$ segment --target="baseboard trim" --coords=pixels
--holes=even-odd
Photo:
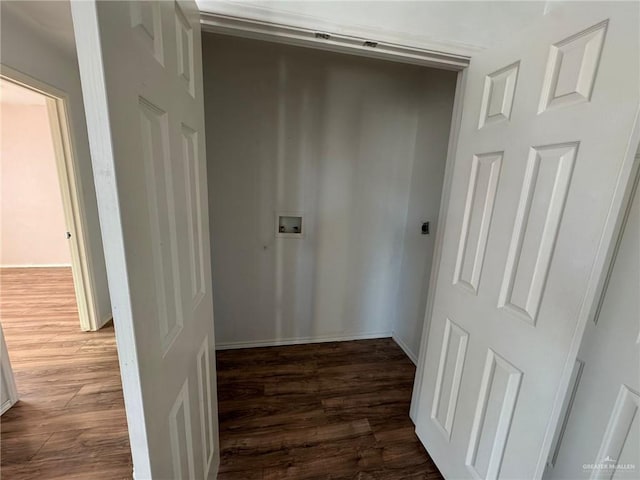
[[[392,337],[393,339],[409,358],[413,363],[413,364],[417,366],[418,360],[417,362],[417,358],[411,351],[404,341],[400,339],[400,337],[395,333],[397,332],[393,332]]]
[[[72,264],[15,264],[8,265],[0,265],[0,268],[71,268]]]
[[[260,341],[242,342],[225,342],[216,344],[216,350],[223,350],[277,346],[331,342],[360,340],[392,337],[392,332],[377,332],[375,333],[343,335],[336,335],[308,337],[299,337],[283,339],[276,339]]]

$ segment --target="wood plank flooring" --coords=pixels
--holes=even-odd
[[[219,480],[283,479],[438,480],[443,478],[416,437],[408,413],[415,367],[391,339],[223,351],[217,353],[221,464]],[[130,479],[132,468],[113,329],[112,325],[94,333],[80,332],[70,269],[1,269],[0,274],[0,298],[1,318],[21,400],[0,419],[1,473],[2,479]]]
[[[217,352],[221,463],[219,480],[353,479],[366,480],[443,479],[436,467],[418,440],[408,414],[415,368],[400,348],[390,339],[359,341],[221,351]]]
[[[24,479],[131,479],[132,467],[113,326],[108,326],[97,332],[81,332],[70,268],[50,268],[16,269],[0,269],[0,317],[21,400],[0,418],[0,436],[1,454],[0,473],[3,479],[19,480]]]

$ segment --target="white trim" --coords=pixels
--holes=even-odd
[[[413,48],[441,52],[446,54],[469,58],[474,54],[485,49],[485,47],[461,42],[437,40],[432,37],[408,33],[383,27],[360,24],[343,25],[325,17],[300,13],[284,9],[272,2],[266,7],[250,4],[242,1],[224,0],[198,0],[201,17],[215,15],[235,18],[314,31],[340,33],[346,36],[356,37],[369,40],[407,46]]]
[[[68,102],[68,95],[59,89],[0,63],[0,78],[45,96],[55,154],[58,177],[66,223],[71,235],[69,242],[71,254],[71,264],[81,329],[87,331],[98,329],[98,309],[95,296],[95,279],[90,246],[86,239],[86,212],[83,200],[81,183],[76,174],[75,162],[78,157],[75,147],[67,106]]]
[[[7,400],[0,405],[0,415],[4,413],[19,400],[19,396],[15,381],[14,373],[12,369],[2,328],[0,323],[0,374],[3,378],[3,382],[7,389]]]
[[[151,459],[142,391],[142,382],[134,322],[124,245],[124,239],[115,169],[111,129],[105,83],[105,64],[103,59],[97,8],[97,1],[71,1],[71,12],[76,40],[77,52],[94,176],[100,223],[106,262],[109,291],[113,310],[117,312],[118,319],[115,333],[132,458],[135,466],[134,478],[143,479],[152,478]]]
[[[417,365],[418,359],[415,354],[411,351],[406,343],[397,335],[395,331],[392,334],[392,338],[395,342],[404,352],[414,365]]]
[[[384,40],[379,31],[353,31],[353,34],[340,33],[333,29],[319,29],[315,26],[322,23],[316,22],[313,27],[294,26],[288,23],[278,23],[270,19],[246,19],[244,7],[237,15],[214,12],[201,11],[201,27],[203,32],[211,32],[324,50],[444,69],[451,70],[461,70],[467,67],[472,53],[479,49],[456,49],[446,45],[433,43],[428,46],[418,46]],[[327,38],[317,38],[316,34],[327,35]],[[365,42],[374,42],[374,46],[365,45]]]
[[[244,342],[222,342],[216,344],[216,350],[223,350],[277,346],[320,343],[371,339],[388,338],[392,338],[392,332],[376,332],[372,333],[339,335],[331,335],[308,337],[294,337],[282,339],[261,340]]]
[[[418,416],[423,377],[425,368],[426,352],[435,296],[437,288],[437,277],[439,272],[447,213],[453,173],[453,166],[455,159],[462,116],[464,94],[466,86],[466,69],[458,73],[455,93],[447,157],[446,161],[444,181],[438,217],[432,262],[424,321],[414,384],[410,409],[410,418],[416,423]]]
[[[10,264],[6,265],[0,265],[0,268],[7,268],[5,269],[14,268],[72,268],[72,264]]]

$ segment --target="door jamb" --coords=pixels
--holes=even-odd
[[[15,380],[14,373],[12,369],[1,324],[0,325],[0,374],[2,377],[2,382],[7,390],[7,398],[4,403],[0,404],[0,416],[8,410],[19,400],[19,396]]]
[[[247,16],[247,9],[244,5],[240,11],[233,6],[220,3],[216,11],[201,11],[199,16],[202,32],[222,34],[310,48],[337,52],[353,55],[418,65],[441,69],[460,71],[468,66],[472,55],[485,48],[469,45],[461,45],[445,42],[421,41],[420,45],[404,43],[402,39],[378,38],[382,32],[361,28],[347,32],[339,32],[336,26],[325,25],[321,19],[316,18],[313,23],[328,30],[303,27],[296,24],[297,16],[274,20],[269,13],[260,8],[255,9],[251,18]]]
[[[101,325],[95,295],[95,285],[91,259],[92,255],[86,236],[85,212],[81,184],[76,172],[76,163],[77,155],[68,112],[68,95],[55,87],[0,63],[1,69],[0,78],[45,96],[49,122],[55,155],[57,173],[66,224],[71,234],[70,247],[73,279],[76,296],[81,330],[86,331],[96,331]]]

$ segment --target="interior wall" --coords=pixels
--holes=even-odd
[[[270,344],[276,342],[390,336],[396,327],[408,336],[420,334],[403,325],[421,307],[403,304],[422,300],[399,289],[403,263],[424,262],[432,245],[428,236],[408,245],[407,228],[419,233],[420,224],[407,226],[407,219],[429,214],[430,209],[417,206],[434,195],[437,212],[445,158],[455,85],[456,73],[205,33],[203,43],[207,155],[210,203],[215,321],[218,346]],[[303,212],[304,239],[277,238],[275,234],[276,212]],[[423,272],[415,274],[418,292],[426,289]]]
[[[76,157],[76,172],[80,181],[80,195],[83,199],[87,241],[87,248],[92,269],[95,302],[99,320],[105,324],[111,317],[111,308],[95,193],[78,66],[75,51],[66,51],[44,34],[44,29],[37,25],[28,25],[20,14],[21,9],[26,7],[37,8],[36,2],[19,2],[1,1],[0,6],[1,10],[0,21],[0,57],[2,64],[35,78],[66,93],[69,119]],[[62,14],[51,18],[51,24],[46,27],[53,31],[73,36],[73,29],[68,2],[55,2]]]
[[[454,80],[430,82],[419,98],[422,103],[415,149],[414,162],[403,245],[401,269],[398,284],[394,330],[394,339],[401,345],[415,363],[417,363],[425,315],[432,261],[446,162],[455,88],[455,75]],[[421,223],[428,220],[430,235],[421,234]]]
[[[65,237],[66,225],[56,166],[56,161],[46,105],[43,98],[40,105],[14,104],[1,103],[2,121],[0,131],[0,201],[1,235],[0,266],[71,266],[71,260],[68,242]]]
[[[536,1],[444,1],[440,0],[418,1],[404,1],[400,6],[397,0],[360,0],[356,1],[294,0],[197,0],[200,10],[206,12],[217,12],[232,16],[241,16],[256,20],[297,26],[315,31],[324,31],[407,45],[431,47],[435,44],[445,51],[475,50],[494,46],[532,23],[536,18],[540,18],[549,4],[566,3],[558,0]]]

